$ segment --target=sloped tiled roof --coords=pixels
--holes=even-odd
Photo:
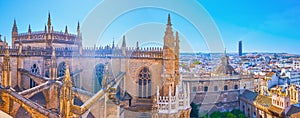
[[[245,90],[240,96],[241,97],[248,100],[252,102],[255,100],[258,95],[258,93],[253,92],[249,90]]]
[[[286,114],[287,116],[291,116],[293,114],[300,112],[300,107],[294,106],[296,105],[292,105],[287,109]]]
[[[265,107],[266,108],[270,108],[272,104],[271,102],[271,98],[268,97],[263,95],[258,95],[255,100],[256,103],[261,105]]]

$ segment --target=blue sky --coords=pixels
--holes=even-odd
[[[286,0],[267,1],[253,0],[249,1],[233,0],[198,0],[197,3],[205,9],[214,21],[219,30],[226,48],[228,52],[237,52],[237,45],[239,40],[243,40],[243,47],[245,52],[286,52],[296,54],[300,54],[299,48],[300,40],[300,34],[299,30],[300,26],[300,1],[296,0]],[[161,45],[167,19],[167,14],[171,13],[174,30],[179,32],[181,40],[181,52],[209,52],[206,42],[194,26],[192,21],[170,10],[151,8],[148,7],[127,12],[115,19],[97,40],[96,42],[89,39],[84,39],[83,43],[87,46],[111,44],[113,40],[120,45],[121,43],[120,39],[122,35],[126,35],[127,43],[128,46],[135,46],[135,42],[139,41],[140,45],[144,46]],[[62,1],[58,0],[47,1],[35,0],[28,1],[20,0],[2,0],[0,3],[0,34],[7,37],[9,43],[11,39],[11,31],[13,23],[13,19],[16,19],[19,33],[26,32],[30,23],[32,31],[43,30],[47,20],[47,15],[50,10],[53,25],[55,30],[64,31],[64,28],[67,24],[69,32],[76,32],[77,22],[84,22],[88,14],[96,7],[101,4],[101,0],[66,0]],[[112,11],[105,11],[107,14],[100,14],[101,17],[96,19],[99,23],[107,17]],[[112,4],[110,7],[120,8],[124,4]],[[189,12],[198,16],[199,11],[192,11]],[[90,33],[82,32],[83,36]],[[92,28],[97,30],[97,26]],[[175,9],[181,9],[179,6]],[[129,2],[127,4],[133,4]]]

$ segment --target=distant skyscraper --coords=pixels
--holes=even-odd
[[[239,52],[238,51],[239,56],[242,56],[242,41],[239,41],[238,46],[238,50]]]

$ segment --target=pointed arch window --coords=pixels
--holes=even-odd
[[[57,69],[58,74],[57,72],[57,77],[61,77],[65,75],[65,73],[66,67],[65,62],[61,62],[58,66],[58,71]]]
[[[39,66],[38,68],[37,64],[33,64],[31,67],[31,73],[36,75],[40,74],[39,71]],[[37,85],[35,81],[31,78],[30,79],[30,88],[35,87]]]
[[[100,86],[99,88],[102,88],[102,82],[104,71],[104,69],[105,65],[103,64],[98,64],[97,66],[96,64],[95,71],[96,82],[97,80]]]
[[[224,91],[228,90],[228,86],[226,84],[224,87]]]
[[[204,88],[205,93],[206,92],[208,91],[208,87],[206,85]]]
[[[151,74],[148,68],[147,67],[143,67],[145,68],[141,69],[138,75],[139,81],[138,79],[139,88],[138,92],[139,98],[151,98]]]

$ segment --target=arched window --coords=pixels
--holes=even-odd
[[[56,76],[60,77],[65,75],[65,73],[66,67],[65,62],[61,62],[58,66],[57,74],[59,74]]]
[[[208,87],[206,85],[204,88],[205,93],[206,92],[208,91]]]
[[[31,73],[37,75],[39,74],[39,66],[38,68],[37,64],[33,64],[33,66],[31,68]],[[35,87],[37,85],[35,81],[31,78],[30,79],[30,88]]]
[[[250,118],[250,109],[249,108],[247,109],[248,117]]]
[[[193,92],[196,92],[197,88],[195,87],[193,87]]]
[[[102,88],[102,82],[104,70],[105,65],[103,64],[100,64],[96,65],[95,69],[95,73],[96,81],[99,83],[100,87],[98,87],[99,89]]]
[[[228,86],[226,84],[224,87],[225,92],[227,89],[228,91]]]
[[[215,86],[214,89],[214,91],[218,91],[218,86]]]
[[[238,89],[238,85],[234,85],[234,89]]]
[[[138,91],[139,98],[151,98],[151,74],[148,68],[144,67],[142,70],[141,69],[138,75],[139,81],[138,79],[139,87],[139,91],[138,89],[139,93]]]
[[[48,69],[45,73],[45,77],[48,77],[49,79],[50,75],[50,71]]]

